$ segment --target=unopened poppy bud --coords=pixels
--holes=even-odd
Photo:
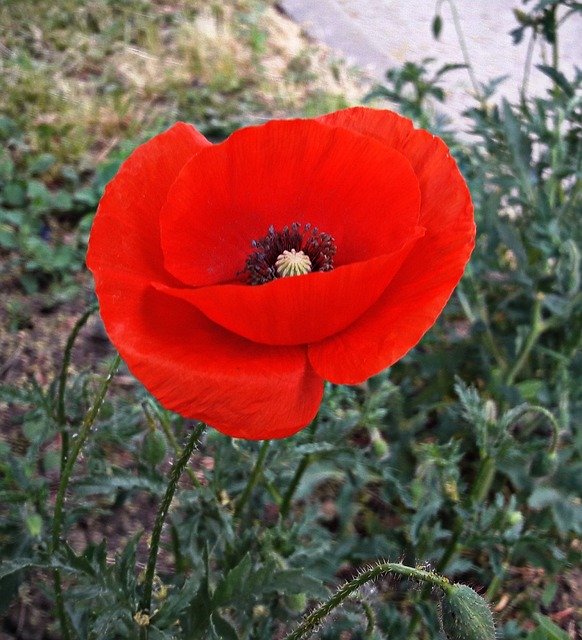
[[[516,511],[511,511],[507,513],[506,518],[508,524],[512,527],[523,523],[524,518],[522,512],[514,510]]]
[[[166,441],[164,435],[158,431],[153,431],[149,430],[146,434],[143,440],[141,454],[144,461],[153,466],[157,465],[164,460],[166,453]]]
[[[544,450],[536,453],[532,459],[531,474],[534,477],[542,477],[550,475],[555,471],[557,463],[557,454],[554,452],[549,452]]]
[[[285,596],[285,603],[287,608],[291,611],[295,613],[300,613],[304,611],[307,605],[307,597],[305,593],[301,593],[297,594],[293,594]]]
[[[443,489],[446,495],[451,501],[457,503],[459,500],[458,486],[455,480],[449,480],[443,483]]]
[[[379,429],[375,427],[370,430],[370,434],[372,446],[374,452],[380,459],[387,457],[389,453],[389,445],[383,437]]]
[[[449,640],[495,640],[496,636],[494,620],[489,607],[485,600],[472,589],[466,585],[454,584],[444,595],[441,602],[441,622],[443,631]]]
[[[484,411],[486,420],[488,424],[495,424],[497,420],[497,406],[493,400],[487,400],[484,405]]]
[[[263,605],[257,605],[253,607],[253,618],[256,619],[263,618],[267,617],[269,612],[267,607]]]

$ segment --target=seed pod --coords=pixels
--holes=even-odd
[[[441,623],[443,631],[449,640],[495,640],[496,636],[494,620],[489,607],[485,600],[467,585],[453,584],[449,591],[444,593],[441,602]]]

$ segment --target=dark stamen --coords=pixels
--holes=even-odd
[[[286,226],[280,231],[276,231],[274,227],[270,227],[266,236],[259,240],[253,240],[251,244],[253,251],[246,260],[245,266],[241,274],[243,280],[248,284],[254,285],[263,284],[281,276],[275,264],[284,251],[293,252],[303,252],[309,259],[311,263],[311,272],[319,271],[323,272],[332,270],[334,266],[334,257],[337,250],[334,239],[330,234],[319,232],[318,227],[312,227],[310,223],[303,225],[295,221],[291,226]]]

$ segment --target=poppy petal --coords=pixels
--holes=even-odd
[[[314,417],[319,407],[323,391],[323,381],[308,364],[305,347],[269,347],[250,342],[222,329],[189,304],[156,290],[124,272],[108,271],[104,274],[100,295],[103,319],[113,341],[130,370],[159,401],[165,407],[187,417],[198,419],[231,436],[249,439],[281,438],[291,435],[307,425]]]
[[[465,183],[445,144],[441,140],[425,131],[414,129],[407,120],[389,112],[354,108],[321,119],[333,126],[345,126],[395,145],[410,161],[417,175],[421,191],[421,215],[419,223],[426,227],[426,234],[415,245],[379,300],[353,324],[342,332],[309,346],[309,359],[316,371],[326,379],[338,383],[358,383],[379,372],[399,359],[416,344],[434,323],[461,277],[474,245],[475,229],[471,199]]]
[[[99,282],[99,269],[109,266],[116,269],[134,272],[144,278],[155,274],[159,278],[163,271],[163,264],[159,234],[159,216],[170,187],[186,162],[200,150],[211,144],[191,125],[179,122],[166,131],[156,136],[136,149],[122,165],[116,176],[107,186],[98,208],[91,232],[87,258],[87,265]]]
[[[363,262],[346,265],[325,273],[315,273],[302,276],[281,278],[260,286],[249,286],[241,284],[208,286],[195,289],[168,287],[164,285],[154,285],[158,289],[190,302],[209,318],[223,327],[253,341],[271,345],[299,345],[321,340],[347,327],[378,299],[412,248],[414,243],[424,230],[419,228],[417,232],[399,251]]]
[[[416,177],[407,160],[398,152],[377,141],[343,129],[336,129],[309,120],[273,121],[263,126],[243,128],[224,142],[204,150],[185,166],[170,191],[161,219],[161,234],[166,268],[178,279],[191,286],[205,286],[238,280],[252,249],[252,241],[263,239],[272,225],[278,231],[295,222],[309,224],[333,236],[337,247],[335,266],[363,261],[398,250],[417,227],[420,197]]]

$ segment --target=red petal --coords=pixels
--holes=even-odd
[[[189,124],[177,123],[165,132],[161,133],[136,149],[123,164],[115,177],[107,186],[98,208],[91,232],[87,258],[87,264],[97,280],[97,292],[99,296],[99,270],[108,266],[118,270],[127,270],[146,278],[155,275],[159,278],[163,271],[163,265],[159,234],[159,215],[171,185],[186,162],[201,149],[211,144]]]
[[[445,144],[439,139],[425,131],[413,129],[409,121],[390,112],[355,107],[320,119],[332,126],[342,126],[385,141],[386,145],[393,145],[409,159],[417,175],[421,191],[421,215],[419,223],[426,227],[426,235],[418,241],[381,297],[365,314],[345,331],[309,347],[310,361],[318,373],[328,380],[338,383],[358,383],[394,363],[413,347],[434,323],[461,277],[474,245],[475,229],[470,195],[463,179]]]
[[[253,341],[271,345],[292,345],[305,344],[323,339],[347,327],[377,300],[408,254],[417,238],[424,231],[420,229],[417,234],[397,252],[362,262],[343,266],[329,272],[282,278],[260,286],[234,285],[220,285],[191,289],[180,289],[157,285],[153,286],[190,302],[211,319],[225,328]]]
[[[200,420],[231,436],[250,439],[282,438],[291,435],[307,425],[317,413],[323,392],[323,382],[308,365],[305,347],[268,347],[252,343],[220,328],[187,303],[140,284],[127,273],[107,270],[103,274],[100,298],[103,319],[113,342],[132,372],[165,407],[184,416]]]
[[[166,268],[179,280],[194,287],[236,281],[252,249],[251,241],[263,239],[272,224],[277,231],[294,222],[309,223],[334,237],[338,249],[335,260],[336,266],[363,261],[398,250],[417,227],[419,200],[417,180],[407,160],[399,153],[372,139],[341,129],[334,129],[313,121],[275,121],[262,126],[243,129],[235,133],[225,142],[203,151],[186,165],[170,191],[162,217],[162,240]]]
[[[139,148],[132,154],[106,189],[92,230],[87,262],[94,274],[102,317],[110,337],[131,370],[160,401],[163,405],[186,416],[202,420],[230,435],[252,439],[276,438],[290,435],[309,423],[317,411],[322,396],[323,382],[308,365],[305,348],[272,348],[251,343],[225,331],[212,323],[190,305],[155,291],[149,284],[150,278],[172,282],[163,268],[159,237],[159,216],[169,188],[186,161],[209,143],[189,125],[179,123]]]

